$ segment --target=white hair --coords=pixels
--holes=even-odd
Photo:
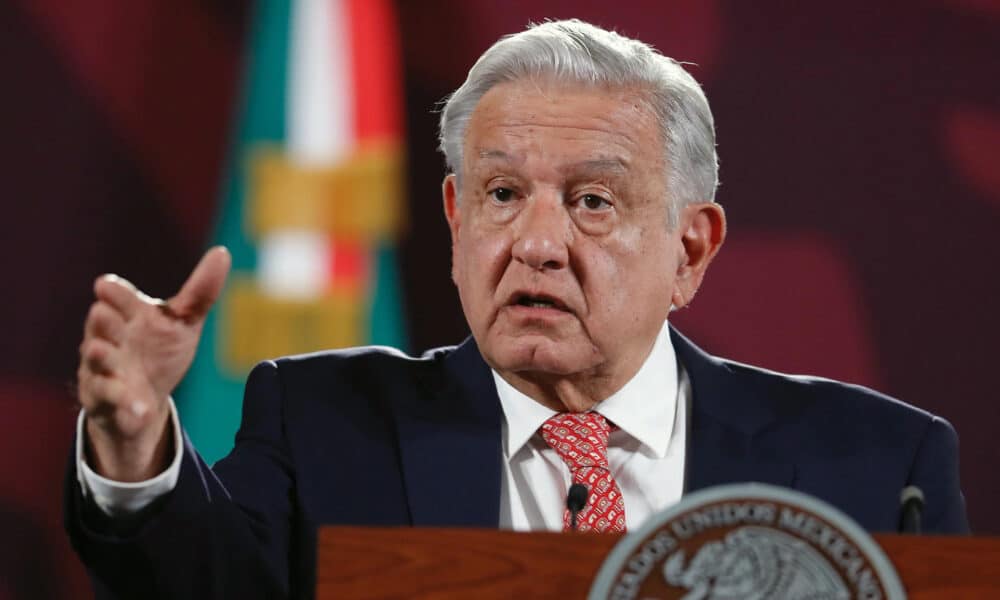
[[[466,80],[446,101],[440,117],[439,143],[449,169],[461,181],[462,149],[467,126],[478,101],[495,85],[522,79],[543,77],[585,85],[635,88],[645,93],[661,129],[665,147],[667,189],[672,198],[668,211],[670,225],[676,224],[679,209],[689,203],[714,200],[718,179],[718,161],[715,149],[714,121],[706,98],[699,84],[678,62],[661,54],[649,45],[576,19],[533,24],[525,31],[501,38],[481,56],[471,69]]]

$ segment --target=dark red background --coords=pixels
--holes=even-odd
[[[718,197],[729,215],[731,236],[693,307],[677,317],[684,330],[711,351],[780,370],[813,373],[870,385],[951,419],[962,437],[962,478],[975,531],[1000,535],[997,433],[1000,427],[992,378],[1000,323],[995,245],[1000,219],[1000,4],[994,0],[796,3],[778,1],[602,2],[520,0],[503,2],[399,1],[406,79],[411,227],[401,250],[412,350],[458,341],[466,328],[448,276],[448,240],[437,198],[443,162],[435,152],[435,103],[460,83],[468,66],[494,38],[545,17],[580,17],[651,42],[669,55],[698,64],[690,69],[703,82],[716,114],[723,184]],[[0,598],[80,597],[84,577],[60,531],[60,486],[75,413],[71,389],[91,281],[99,272],[121,271],[153,295],[170,295],[207,244],[238,94],[242,52],[252,7],[236,0],[8,0],[0,4],[0,162],[2,205],[0,256],[6,291],[0,297],[0,532]]]

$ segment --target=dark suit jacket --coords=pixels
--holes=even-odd
[[[381,348],[363,348],[286,358],[256,366],[247,381],[242,422],[233,451],[210,470],[187,441],[179,481],[175,490],[132,519],[109,520],[81,496],[72,465],[67,480],[67,526],[73,542],[90,570],[100,596],[123,598],[203,598],[312,597],[317,525],[326,524],[497,527],[502,475],[501,410],[491,373],[471,339],[460,345],[413,358]],[[864,388],[813,378],[791,377],[709,356],[673,330],[672,340],[693,387],[686,469],[687,491],[729,482],[758,481],[799,489],[834,504],[871,531],[895,531],[899,522],[899,491],[908,484],[920,485],[927,499],[923,525],[928,532],[966,532],[968,528],[958,477],[957,436],[947,421]]]

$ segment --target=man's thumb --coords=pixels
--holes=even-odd
[[[221,292],[231,265],[231,256],[228,250],[222,246],[216,246],[207,251],[186,281],[178,293],[167,301],[167,305],[172,313],[186,320],[199,319],[205,316]]]

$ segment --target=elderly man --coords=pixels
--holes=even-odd
[[[443,525],[561,530],[567,527],[566,492],[576,482],[588,495],[579,519],[581,529],[624,532],[689,491],[724,482],[761,481],[796,488],[836,504],[870,530],[896,529],[900,488],[918,484],[927,496],[926,530],[956,532],[968,529],[957,474],[957,437],[945,421],[869,390],[820,379],[789,377],[708,356],[667,325],[669,313],[690,303],[726,234],[725,215],[714,201],[717,173],[712,115],[699,85],[676,63],[641,43],[577,21],[545,23],[503,39],[485,53],[449,100],[441,116],[441,145],[450,170],[443,183],[444,212],[453,238],[453,275],[473,337],[456,347],[434,350],[417,359],[378,347],[271,360],[256,367],[247,380],[242,424],[232,453],[209,470],[183,434],[169,396],[191,361],[203,319],[222,286],[230,262],[225,249],[211,249],[176,296],[164,302],[149,299],[117,276],[100,278],[81,350],[78,450],[68,484],[68,528],[99,589],[117,597],[309,597],[313,586],[315,531],[318,524]]]

